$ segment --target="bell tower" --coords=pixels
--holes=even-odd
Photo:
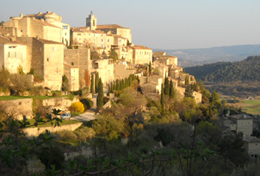
[[[97,20],[95,16],[94,17],[92,10],[91,12],[87,19],[86,20],[86,27],[90,27],[90,30],[96,30],[97,26]]]

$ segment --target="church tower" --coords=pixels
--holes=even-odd
[[[93,15],[92,10],[89,16],[86,20],[86,27],[90,27],[90,30],[96,30],[97,26],[97,20],[95,16]]]

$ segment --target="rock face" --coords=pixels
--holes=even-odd
[[[26,99],[8,100],[0,100],[0,107],[1,107],[0,111],[1,111],[9,116],[12,116],[19,120],[23,119],[23,116],[25,116],[28,118],[26,119],[31,119],[33,116],[32,104],[33,102],[32,98],[24,98]]]

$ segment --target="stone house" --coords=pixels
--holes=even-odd
[[[243,142],[244,140],[245,145],[244,145],[246,150],[249,155],[253,157],[258,156],[260,155],[260,139],[255,137],[249,136],[247,136],[243,138]]]
[[[134,65],[143,64],[147,64],[152,63],[152,49],[148,48],[144,46],[138,45],[134,45],[136,46],[132,46],[133,52],[133,63]]]
[[[231,115],[230,118],[231,122],[230,129],[231,131],[235,131],[237,133],[242,132],[244,136],[251,136],[253,132],[253,118],[245,114],[241,114],[237,115]]]
[[[37,76],[42,78],[43,80],[43,86],[48,88],[52,90],[61,90],[62,82],[62,77],[64,73],[64,51],[65,45],[62,43],[46,40],[33,38],[33,42],[32,47],[33,45],[32,54],[33,57],[32,62],[32,69],[34,69],[35,73]]]
[[[12,36],[23,37],[37,37],[45,40],[49,40],[57,42],[62,42],[62,28],[54,25],[45,21],[43,20],[45,19],[36,19],[35,17],[27,16],[23,16],[23,14],[22,14],[18,17],[12,17],[11,16],[10,21],[4,23],[4,29],[13,28],[15,32]]]
[[[64,75],[68,78],[69,84],[69,91],[78,91],[79,89],[79,68],[66,63],[64,63]]]
[[[18,68],[22,68],[25,73],[29,72],[30,70],[30,63],[27,59],[27,45],[21,41],[16,39],[16,37],[8,38],[9,37],[0,36],[0,69],[4,68],[3,67],[9,71],[10,73],[15,74],[13,73],[18,73]]]
[[[65,49],[64,52],[64,61],[66,64],[79,69],[79,82],[80,84],[79,88],[82,88],[86,86],[89,87],[90,85],[90,75],[92,66],[92,62],[90,59],[90,49],[86,48],[79,48],[77,49]]]
[[[93,60],[92,63],[92,67],[91,72],[98,72],[99,74],[99,76],[102,80],[103,84],[106,84],[112,82],[114,79],[114,67],[113,60],[111,59],[100,59],[96,60]]]

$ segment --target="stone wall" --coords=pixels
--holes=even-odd
[[[25,133],[27,137],[31,137],[38,136],[43,133],[47,130],[51,132],[52,133],[65,130],[72,131],[76,130],[78,128],[83,124],[82,122],[78,122],[78,123],[66,125],[56,126],[57,127],[52,126],[46,127],[41,127],[29,128],[23,129],[24,134]]]
[[[27,118],[27,119],[31,119],[33,116],[32,104],[33,102],[32,98],[24,98],[26,99],[8,100],[0,100],[0,106],[2,111],[8,115],[12,115],[19,120],[23,119],[24,114]]]
[[[59,106],[70,107],[72,103],[78,102],[80,100],[76,97],[74,97],[73,100],[67,99],[69,98],[61,97],[63,98],[58,98],[44,99],[42,102],[43,106]]]
[[[79,49],[65,49],[64,52],[64,63],[79,68],[79,74],[80,88],[82,88],[86,86],[91,86],[89,85],[90,81],[90,71],[91,67],[90,54],[90,49],[85,48],[81,48]]]

